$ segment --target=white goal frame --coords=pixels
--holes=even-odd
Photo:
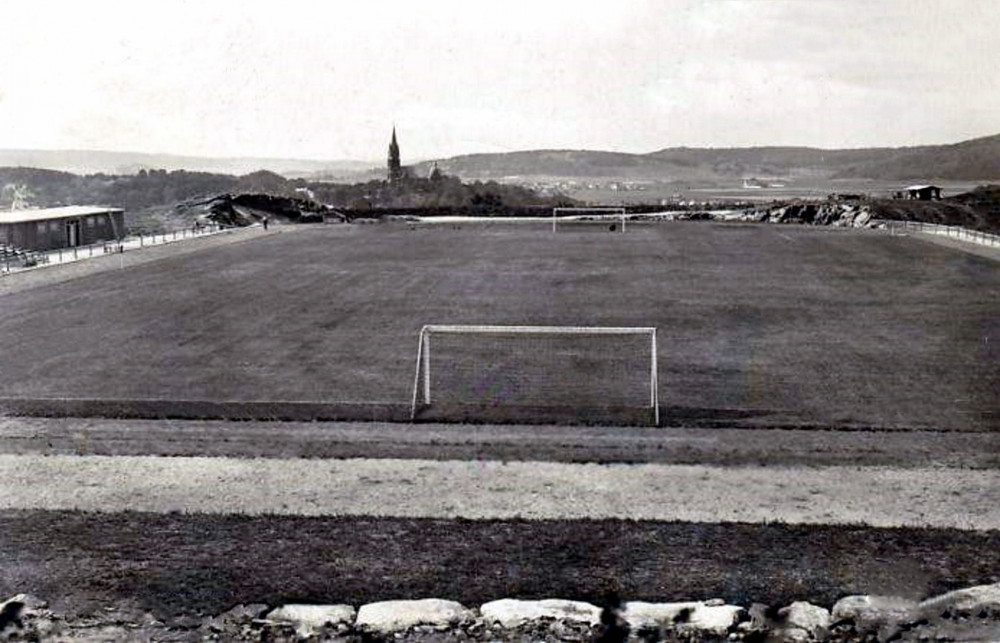
[[[422,327],[419,334],[410,417],[412,422],[416,418],[418,402],[422,398],[422,405],[430,405],[432,397],[430,370],[431,341],[430,336],[435,333],[490,335],[504,334],[547,335],[648,335],[650,339],[650,348],[649,405],[653,412],[654,427],[659,425],[658,371],[656,327],[607,327],[561,326],[445,325],[430,324]],[[423,386],[421,387],[421,376],[423,376]]]
[[[627,211],[625,207],[609,207],[554,207],[552,219],[552,231],[557,232],[557,222],[560,218],[572,220],[579,216],[594,215],[616,215],[620,224],[619,231],[624,234]],[[559,215],[570,215],[570,217],[562,216]]]

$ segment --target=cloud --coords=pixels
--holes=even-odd
[[[490,149],[565,147],[643,151],[674,145],[799,144],[825,146],[945,142],[995,131],[992,113],[1000,113],[1000,76],[992,72],[1000,46],[1000,15],[991,1],[857,1],[637,0],[616,3],[521,0],[328,3],[288,0],[281,3],[223,1],[121,4],[103,0],[66,4],[42,0],[7,7],[0,57],[19,62],[0,76],[0,141],[22,147],[97,147],[205,154],[381,158],[390,124],[401,124],[410,155],[428,157]]]

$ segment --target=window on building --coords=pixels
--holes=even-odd
[[[38,222],[36,225],[36,230],[38,234],[44,234],[46,231],[46,223],[44,222]]]
[[[60,229],[60,223],[54,220],[49,222],[49,228],[50,232],[58,232]]]
[[[87,228],[93,229],[95,226],[97,219],[96,217],[87,217],[86,220],[86,224]]]

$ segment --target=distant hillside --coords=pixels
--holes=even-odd
[[[120,175],[135,174],[142,169],[185,170],[191,172],[202,172],[241,175],[260,170],[267,170],[287,177],[310,176],[321,176],[331,179],[364,171],[371,168],[371,163],[347,160],[341,161],[328,161],[262,158],[221,158],[93,150],[7,150],[0,150],[0,167],[28,167],[70,172],[77,174],[92,174],[99,173]]]
[[[919,177],[954,180],[979,180],[1000,178],[1000,134],[948,145],[902,148],[895,150],[885,150],[885,155],[865,161],[849,163],[840,169],[834,178],[862,177],[878,179],[903,179]]]
[[[502,153],[465,155],[436,161],[439,168],[447,174],[467,179],[490,179],[517,176],[604,177],[627,178],[643,178],[661,173],[664,167],[661,161],[646,155],[584,150],[537,150]],[[412,166],[413,173],[418,176],[427,176],[434,162],[427,161]]]
[[[803,147],[712,148],[669,148],[646,154],[635,154],[579,150],[540,150],[493,154],[474,154],[436,160],[437,165],[445,172],[467,179],[579,177],[632,180],[728,182],[741,177],[769,177],[833,179],[930,180],[937,179],[983,181],[1000,179],[1000,134],[949,145],[894,148],[876,148],[833,150]],[[427,174],[435,161],[416,164],[412,169],[418,177]]]
[[[707,148],[668,148],[644,154],[586,150],[535,150],[486,154],[470,154],[414,164],[410,167],[414,177],[428,177],[435,162],[446,174],[468,180],[593,179],[732,184],[734,179],[754,177],[797,179],[853,179],[907,181],[949,180],[983,182],[1000,179],[1000,134],[947,145],[892,148],[826,149],[803,147]],[[29,167],[84,174],[136,175],[141,170],[174,170],[243,176],[263,169],[290,178],[302,178],[312,181],[361,182],[384,177],[384,168],[368,162],[254,158],[216,158],[124,152],[67,150],[59,151],[21,150],[0,150],[0,167]]]

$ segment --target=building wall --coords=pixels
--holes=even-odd
[[[124,234],[124,212],[106,212],[98,214],[37,221],[10,223],[0,223],[0,242],[25,250],[47,250],[70,247],[70,239],[66,227],[74,223],[77,227],[77,245],[85,245],[118,239]]]

